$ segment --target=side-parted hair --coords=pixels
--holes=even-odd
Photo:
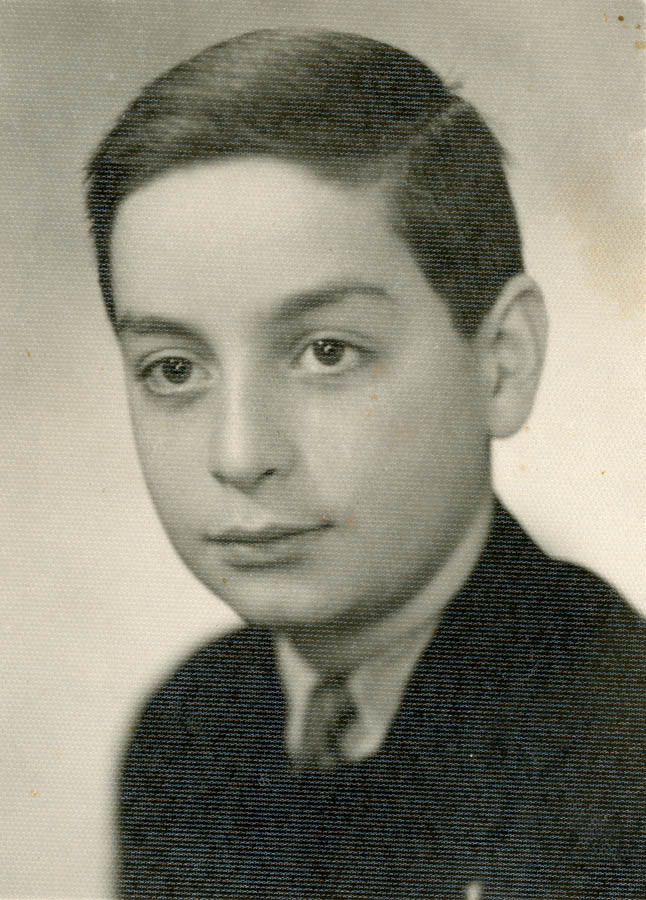
[[[454,325],[465,336],[471,336],[507,281],[523,269],[520,233],[503,166],[503,150],[474,107],[451,91],[425,64],[402,50],[357,35],[327,31],[260,30],[217,43],[158,77],[132,102],[100,144],[88,166],[88,208],[97,256],[100,285],[110,320],[116,322],[110,270],[111,231],[120,202],[139,187],[172,168],[196,162],[262,154],[305,164],[318,174],[342,183],[381,182],[389,193],[393,228],[406,242],[430,285],[448,304]]]

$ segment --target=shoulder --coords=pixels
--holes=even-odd
[[[562,690],[565,683],[580,688],[581,701],[587,710],[595,709],[612,719],[616,710],[631,705],[637,714],[635,721],[646,736],[646,620],[612,587],[588,570],[570,563],[547,558],[542,583],[532,586],[529,617],[532,622],[537,644],[547,649],[546,658],[555,677],[554,682]]]
[[[612,719],[614,709],[630,707],[636,711],[635,723],[646,735],[646,621],[616,590],[585,568],[551,557],[541,550],[507,511],[498,507],[491,535],[467,593],[467,609],[473,608],[472,596],[477,600],[476,609],[469,617],[472,628],[487,647],[494,648],[499,670],[533,709],[546,713],[550,705],[555,719],[563,724],[562,715],[569,715],[574,704],[581,718],[596,712]]]
[[[169,748],[210,731],[218,729],[225,720],[230,724],[231,718],[247,709],[251,698],[245,695],[271,680],[273,661],[271,639],[268,634],[254,628],[242,628],[212,641],[196,650],[176,668],[174,672],[145,699],[135,717],[130,748],[151,744],[159,747],[161,740]]]
[[[213,836],[226,832],[226,824],[215,823],[216,797],[221,799],[223,808],[257,769],[256,760],[262,756],[264,741],[280,742],[275,723],[281,712],[279,688],[272,674],[273,655],[270,635],[246,627],[210,643],[190,655],[142,705],[128,738],[120,768],[117,806],[120,882],[122,895],[170,896],[179,876],[168,849],[181,856],[187,841],[205,850],[205,821],[213,822]]]
[[[546,748],[569,741],[609,759],[613,746],[618,759],[631,752],[646,764],[646,620],[615,589],[586,568],[546,555],[504,509],[499,515],[493,554],[489,552],[490,578],[495,585],[495,596],[505,597],[498,607],[502,612],[491,628],[499,627],[509,663],[508,676],[524,728],[533,720]]]
[[[573,616],[581,622],[582,628],[588,623],[593,629],[605,625],[629,630],[634,636],[644,635],[644,620],[616,590],[587,568],[547,554],[532,539],[508,511],[499,505],[496,511],[490,539],[479,565],[490,594],[503,597],[517,605],[525,607],[529,616],[536,614],[541,618],[555,617],[570,625]]]

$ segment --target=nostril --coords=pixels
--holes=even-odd
[[[211,469],[211,474],[216,480],[224,485],[228,485],[233,486],[243,491],[251,490],[258,487],[266,480],[273,476],[277,476],[280,471],[280,467],[272,467],[264,469],[250,465],[247,467],[229,467],[222,466]]]

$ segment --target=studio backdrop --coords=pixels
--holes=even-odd
[[[495,447],[496,485],[502,498],[546,549],[593,568],[646,611],[646,550],[644,236],[644,72],[646,41],[644,6],[634,0],[480,0],[317,0],[5,0],[0,5],[1,278],[3,386],[0,431],[2,438],[2,647],[0,652],[3,716],[0,871],[0,897],[108,897],[113,850],[112,807],[116,766],[134,710],[148,689],[192,647],[235,623],[232,615],[182,568],[156,521],[134,455],[115,343],[102,308],[83,208],[84,166],[93,147],[140,85],[177,61],[232,34],[267,26],[318,26],[355,31],[393,43],[421,57],[477,106],[508,152],[508,170],[524,236],[527,267],[545,291],[550,319],[550,344],[543,382],[532,417],[520,435]]]

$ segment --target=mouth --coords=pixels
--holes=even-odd
[[[330,522],[299,524],[272,524],[259,528],[236,527],[206,538],[207,542],[222,548],[226,563],[235,569],[287,568],[303,561],[311,544],[324,532],[332,526]]]
[[[270,545],[303,536],[317,533],[330,527],[329,523],[320,523],[303,525],[271,525],[258,529],[234,528],[207,539],[211,542],[223,545]]]

